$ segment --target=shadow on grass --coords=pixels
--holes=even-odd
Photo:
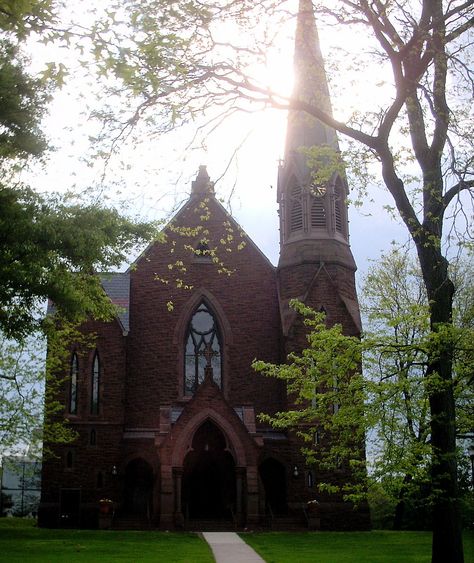
[[[0,562],[11,563],[39,562],[86,563],[96,562],[105,563],[127,562],[210,563],[214,561],[210,549],[205,541],[195,534],[158,532],[80,530],[38,529],[33,520],[27,520],[8,518],[0,518]]]
[[[291,533],[275,532],[271,533],[241,534],[242,538],[260,554],[268,563],[431,563],[431,532],[407,532],[373,531],[371,532],[319,532]],[[474,562],[474,531],[466,531],[464,535],[465,562]]]

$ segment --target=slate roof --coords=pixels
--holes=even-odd
[[[130,272],[125,272],[123,273],[103,273],[99,275],[103,289],[114,305],[118,306],[118,312],[117,317],[126,335],[129,331],[130,327],[129,318],[130,286]],[[53,314],[55,311],[54,303],[50,300],[48,300],[47,309],[47,314]]]
[[[126,272],[122,273],[100,274],[101,283],[106,293],[111,300],[113,304],[119,308],[118,317],[124,331],[128,333],[130,328],[129,319],[130,287],[130,272]]]

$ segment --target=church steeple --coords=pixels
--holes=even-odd
[[[315,160],[323,164],[333,151],[339,152],[336,131],[303,111],[289,110],[284,160],[279,169],[278,186],[278,201],[280,209],[280,239],[281,249],[279,266],[283,267],[304,262],[337,262],[355,270],[355,266],[348,242],[347,196],[348,190],[344,175],[335,171],[323,182],[316,180],[318,169],[309,167],[308,156],[303,150],[316,147],[320,149]],[[329,92],[322,54],[311,0],[300,0],[295,39],[294,66],[295,80],[292,97],[316,106],[327,113],[332,114]]]
[[[319,43],[319,38],[315,22],[311,0],[300,0],[295,39],[294,64],[294,84],[292,98],[316,105],[327,113],[332,114],[332,110],[323,59]],[[337,138],[334,130],[304,112],[293,110],[289,112],[285,152],[285,161],[299,154],[301,147],[328,145],[336,149],[338,148]],[[300,159],[304,164],[304,158]]]

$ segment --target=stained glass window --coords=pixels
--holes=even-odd
[[[78,373],[79,369],[78,358],[75,352],[71,358],[70,377],[70,384],[69,407],[69,414],[77,414],[77,402],[78,380]]]
[[[222,363],[221,350],[218,327],[214,316],[207,307],[205,303],[201,303],[194,313],[189,324],[185,344],[184,389],[184,394],[190,396],[194,394],[197,388],[204,380],[206,368],[212,368],[212,376],[215,383],[220,387],[222,386],[221,376],[222,368]]]
[[[91,414],[99,414],[99,396],[100,374],[100,364],[99,355],[97,351],[94,356],[92,368],[91,389]]]

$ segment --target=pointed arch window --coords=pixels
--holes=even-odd
[[[77,414],[77,404],[78,382],[79,364],[77,354],[73,353],[71,360],[70,371],[70,383],[69,406],[69,414]]]
[[[303,214],[302,195],[302,191],[301,186],[294,186],[291,192],[292,198],[290,212],[290,232],[295,232],[303,229]]]
[[[195,392],[197,388],[204,380],[207,371],[211,372],[214,382],[220,387],[222,387],[222,359],[221,348],[218,325],[214,315],[203,301],[195,311],[190,321],[186,335],[185,348],[184,375],[184,394],[191,397]]]
[[[92,366],[91,381],[91,414],[99,414],[99,394],[100,384],[101,368],[99,354],[97,350],[94,355]]]

